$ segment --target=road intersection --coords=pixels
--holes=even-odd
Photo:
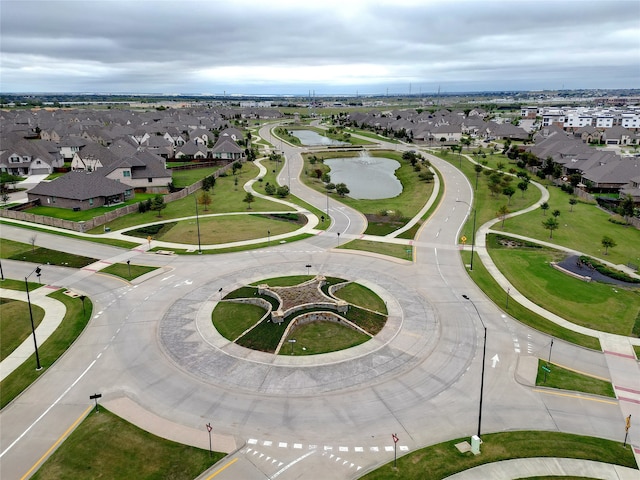
[[[545,358],[552,339],[513,320],[484,296],[467,275],[456,243],[469,208],[459,201],[472,203],[472,190],[466,178],[451,165],[432,156],[431,161],[443,176],[446,186],[441,204],[418,234],[413,262],[335,249],[339,241],[360,238],[366,224],[362,214],[331,200],[328,209],[333,222],[328,230],[303,241],[229,254],[195,256],[160,256],[140,248],[125,250],[39,233],[39,242],[79,253],[89,250],[107,263],[126,260],[162,267],[157,274],[131,284],[85,269],[78,271],[60,267],[47,267],[42,281],[88,294],[94,303],[94,317],[77,342],[41,379],[0,412],[1,466],[3,479],[21,479],[90,406],[89,395],[99,391],[107,407],[147,429],[207,448],[206,423],[214,425],[214,448],[234,453],[225,460],[230,465],[215,478],[352,478],[393,459],[391,433],[398,434],[400,454],[448,439],[476,434],[481,370],[482,330],[478,313],[487,327],[487,353],[482,432],[531,429],[556,430],[621,440],[622,402],[585,395],[556,395],[532,387],[527,365],[533,357]],[[352,350],[303,358],[276,357],[246,350],[222,340],[211,326],[210,312],[222,295],[242,285],[263,278],[307,273],[304,265],[312,265],[311,273],[340,276],[369,286],[389,304],[390,322],[376,339]],[[599,376],[610,377],[611,363],[623,357],[605,355],[556,340],[553,351],[554,361]],[[280,172],[280,184],[289,184],[292,193],[325,212],[328,198],[297,181],[302,168],[301,148],[281,145],[289,165]],[[6,275],[20,279],[25,267],[18,262],[4,262]],[[629,374],[620,381],[634,391],[638,366],[620,367]],[[17,239],[26,234],[15,228],[3,225],[3,237]],[[636,403],[626,402],[623,410],[636,409]],[[472,298],[478,312],[461,295]],[[631,444],[639,445],[640,438],[631,437]]]

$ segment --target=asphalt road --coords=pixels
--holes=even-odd
[[[457,200],[471,203],[472,189],[462,174],[446,162],[431,158],[446,180],[443,202],[418,236],[414,263],[334,249],[339,239],[358,238],[366,226],[360,213],[331,200],[332,227],[310,240],[233,254],[169,257],[96,245],[38,233],[38,243],[104,259],[130,258],[137,263],[163,266],[162,272],[135,286],[94,272],[48,267],[42,281],[68,287],[89,295],[94,303],[94,318],[72,348],[37,382],[0,413],[0,472],[3,479],[21,479],[92,404],[88,396],[99,391],[105,400],[126,397],[159,416],[181,425],[202,429],[210,421],[218,434],[233,436],[239,448],[217,479],[243,478],[322,479],[356,478],[366,471],[393,459],[392,432],[398,435],[399,454],[445,440],[477,434],[483,335],[481,318],[487,328],[487,348],[481,432],[527,429],[557,430],[618,439],[620,410],[615,402],[595,401],[587,396],[558,396],[535,390],[517,379],[516,369],[524,356],[546,357],[551,339],[514,321],[491,303],[467,276],[456,245],[468,208]],[[224,343],[210,326],[210,310],[221,295],[243,284],[267,277],[305,273],[309,263],[311,272],[344,277],[369,285],[387,300],[392,315],[379,338],[353,350],[305,358],[274,358]],[[554,360],[597,375],[608,375],[604,356],[556,340],[553,349]],[[291,192],[326,211],[326,197],[296,180],[301,167],[300,149],[284,145],[288,165],[281,174],[280,183],[291,183]],[[31,265],[4,261],[5,275],[19,278],[32,269]],[[2,238],[21,238],[25,231],[2,225]],[[479,311],[463,297],[468,294]]]

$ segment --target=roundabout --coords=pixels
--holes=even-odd
[[[158,336],[164,352],[176,366],[203,381],[252,393],[276,395],[315,395],[358,388],[364,383],[380,383],[423,362],[435,353],[441,333],[441,326],[433,306],[419,294],[391,277],[362,268],[349,270],[349,277],[373,291],[385,301],[388,309],[388,317],[383,329],[368,341],[349,349],[316,355],[300,356],[275,355],[245,348],[221,336],[211,322],[211,313],[220,299],[221,293],[212,285],[205,285],[192,291],[171,305],[159,324]],[[231,275],[224,279],[232,288],[258,282],[267,275],[273,275],[278,266],[242,271],[241,276]],[[324,275],[344,277],[344,271],[336,265],[327,264],[323,270]],[[467,358],[459,366],[459,374],[463,373],[471,359]],[[433,359],[430,366],[436,371],[443,366]],[[285,329],[271,323],[269,327]],[[436,395],[440,389],[434,388],[432,393]],[[375,278],[375,283],[367,278]]]

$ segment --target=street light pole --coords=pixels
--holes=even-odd
[[[34,323],[30,298],[28,282],[28,279],[34,272],[39,278],[41,274],[41,270],[39,266],[30,273],[30,274],[25,277],[25,284],[27,296],[31,325],[35,351],[37,367],[36,370],[38,371],[42,369],[40,362]]]
[[[464,201],[460,200],[456,200],[457,203],[464,203],[468,205],[473,211],[473,224],[472,237],[471,252],[470,271],[473,271],[474,251],[475,244],[476,226],[476,219],[477,209],[473,207],[468,203]]]
[[[484,330],[483,354],[482,359],[481,381],[480,392],[479,408],[478,419],[478,431],[477,436],[480,437],[481,433],[481,420],[482,414],[483,392],[484,381],[485,365],[486,351],[487,329],[477,308],[474,302],[466,295],[462,295],[463,298],[471,302],[480,320]]]
[[[200,234],[199,221],[198,208],[198,204],[197,195],[194,195],[195,204],[196,216],[197,229],[198,241],[198,254],[202,254],[201,245]]]

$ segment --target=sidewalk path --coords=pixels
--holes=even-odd
[[[66,310],[64,304],[46,295],[58,290],[58,287],[44,285],[29,292],[31,304],[41,307],[45,312],[45,316],[36,329],[36,339],[39,349],[60,324],[65,316]],[[29,335],[13,352],[0,362],[0,382],[9,375],[32,355],[34,354],[34,347],[32,334]],[[27,292],[0,288],[0,297],[12,299],[27,302]]]
[[[638,470],[611,464],[579,459],[538,457],[534,458],[508,460],[486,464],[449,476],[446,480],[475,480],[480,479],[503,480],[511,480],[515,478],[525,478],[543,476],[569,476],[601,479],[606,480],[638,480]]]

